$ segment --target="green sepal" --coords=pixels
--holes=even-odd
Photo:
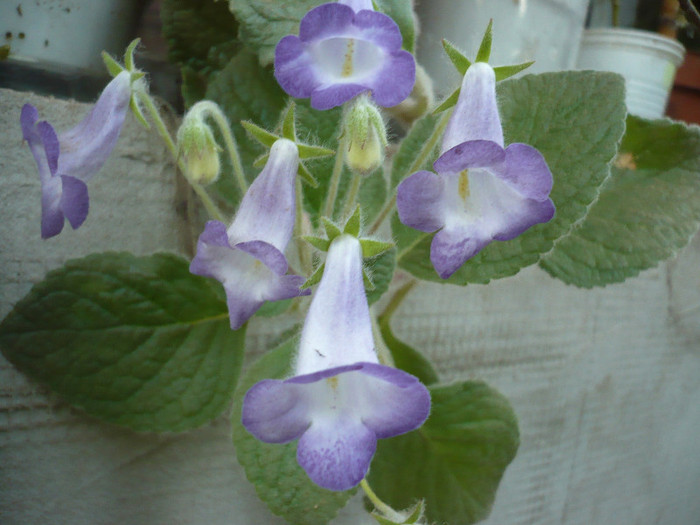
[[[471,66],[471,61],[455,47],[452,43],[445,39],[443,39],[442,42],[443,47],[450,60],[459,73],[460,75],[464,75],[469,67]]]
[[[264,167],[267,162],[269,158],[269,152],[267,152],[256,159],[253,163],[253,167],[258,168]]]
[[[499,66],[493,68],[495,73],[496,81],[501,81],[511,77],[520,72],[526,69],[535,63],[535,61],[530,61],[519,64],[508,66]]]
[[[490,57],[492,44],[492,31],[493,19],[491,19],[488,25],[483,38],[476,56],[476,62],[484,62],[488,63]]]
[[[282,137],[290,140],[296,142],[295,114],[295,103],[291,102],[288,107],[284,114],[282,121]]]
[[[336,151],[332,149],[326,148],[321,146],[317,146],[304,144],[297,144],[299,152],[299,157],[302,159],[310,159],[321,158],[330,156],[335,155]]]
[[[325,263],[322,263],[316,270],[301,286],[300,289],[305,289],[310,287],[320,282],[321,278],[322,278],[325,266]]]
[[[101,55],[104,63],[109,73],[112,77],[116,77],[121,72],[125,71],[125,68],[118,63],[114,58],[105,51],[102,51]]]
[[[135,70],[134,58],[133,57],[136,48],[140,42],[140,38],[135,38],[129,45],[126,50],[124,55],[125,69],[131,72]]]
[[[366,270],[366,269],[363,268],[363,279],[365,287],[368,291],[373,291],[375,288],[375,286]]]
[[[326,253],[329,249],[331,241],[321,237],[313,236],[303,236],[302,239],[310,244],[315,248]]]
[[[437,108],[433,110],[433,114],[435,115],[444,111],[456,105],[458,100],[461,89],[457,88],[454,92],[441,103]]]
[[[390,250],[395,246],[393,242],[387,242],[371,239],[360,239],[360,243],[362,248],[362,254],[364,258],[374,257]]]
[[[132,112],[136,118],[147,130],[151,128],[150,123],[146,119],[142,111],[137,99],[138,93],[133,92],[130,101],[130,108]]]
[[[239,121],[243,127],[250,135],[253,138],[268,148],[271,148],[272,146],[279,138],[278,136],[270,132],[248,120]]]
[[[343,232],[344,233],[357,237],[359,236],[361,225],[361,220],[360,205],[358,204],[355,209],[351,217],[349,218],[344,227]]]
[[[299,161],[298,165],[298,169],[297,174],[301,177],[303,181],[310,185],[313,188],[318,188],[319,184],[315,177],[313,176],[302,161]]]
[[[330,243],[331,242],[343,233],[339,227],[329,219],[323,216],[321,219]]]

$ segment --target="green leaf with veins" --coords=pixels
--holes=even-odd
[[[251,435],[241,424],[242,402],[245,393],[257,382],[264,379],[284,379],[292,374],[292,362],[297,342],[297,338],[292,338],[260,358],[243,377],[235,394],[232,417],[233,439],[239,463],[243,466],[248,479],[253,485],[259,497],[273,513],[296,525],[315,525],[329,522],[344,505],[355,491],[335,492],[324,489],[314,484],[298,464],[296,458],[297,441],[286,444],[270,444],[261,442]]]
[[[139,258],[128,253],[106,252],[67,262],[62,268],[52,271],[22,299],[0,325],[0,348],[7,359],[28,376],[47,385],[71,404],[100,419],[140,431],[173,432],[195,428],[219,416],[228,406],[238,377],[244,353],[245,328],[232,332],[226,305],[218,282],[190,274],[188,261],[168,253]]]
[[[444,523],[451,525],[469,525],[486,518],[490,512],[498,485],[506,468],[514,458],[519,445],[519,433],[516,417],[507,399],[498,392],[482,382],[468,381],[449,385],[429,386],[432,400],[431,414],[425,424],[415,431],[389,439],[379,440],[377,451],[367,480],[379,497],[394,508],[404,508],[424,498],[427,522]]]
[[[539,263],[547,272],[567,283],[588,288],[623,281],[671,256],[688,243],[700,224],[700,127],[667,120],[646,120],[630,115],[627,120],[627,128],[610,178],[584,221],[568,236],[560,240]]]
[[[494,241],[466,263],[448,280],[441,280],[430,263],[430,245],[433,234],[419,232],[401,224],[395,215],[392,221],[392,229],[399,249],[398,264],[418,278],[449,284],[487,283],[491,280],[513,275],[523,268],[539,261],[540,257],[551,249],[557,239],[567,234],[575,223],[583,219],[609,174],[609,164],[616,153],[618,142],[623,132],[626,109],[624,103],[624,82],[618,74],[585,71],[571,71],[527,76],[498,83],[498,97],[506,144],[521,142],[537,148],[544,156],[555,179],[551,197],[557,209],[555,217],[548,223],[534,226],[513,240],[504,242]],[[400,180],[411,174],[392,176],[392,180]]]

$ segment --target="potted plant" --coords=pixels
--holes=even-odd
[[[626,78],[626,101],[629,112],[647,118],[660,118],[664,113],[676,71],[684,59],[685,49],[675,38],[675,25],[680,13],[679,3],[674,0],[640,0],[636,6],[629,2],[622,5],[618,0],[600,1],[592,3],[589,20],[589,28],[583,33],[577,65],[579,69],[591,69],[617,72]],[[612,27],[604,27],[606,22],[612,23]],[[634,27],[619,27],[628,23]]]

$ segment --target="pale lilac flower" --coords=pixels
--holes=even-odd
[[[441,278],[446,279],[493,240],[506,241],[514,238],[535,224],[549,221],[556,210],[549,196],[553,182],[552,175],[543,156],[534,148],[526,144],[514,143],[505,148],[496,99],[494,70],[487,63],[478,62],[470,66],[464,77],[460,95],[443,137],[442,154],[433,165],[436,172],[420,171],[403,180],[397,190],[397,207],[401,223],[424,232],[437,232],[431,243],[431,262]]]
[[[116,76],[106,87],[90,112],[77,126],[58,135],[47,121],[38,121],[38,110],[28,103],[23,106],[20,119],[23,135],[29,146],[37,164],[42,188],[42,211],[41,234],[43,238],[53,237],[62,231],[66,218],[75,230],[86,220],[89,207],[88,193],[86,184],[101,168],[108,158],[118,139],[129,105],[131,94],[131,74],[125,71]]]
[[[323,4],[309,11],[300,22],[299,36],[290,35],[281,39],[275,50],[275,76],[282,88],[290,95],[297,98],[311,98],[312,108],[323,110],[339,106],[361,93],[369,91],[376,104],[385,107],[395,106],[409,96],[415,81],[415,62],[411,54],[402,50],[402,36],[396,23],[387,15],[373,11],[371,0],[348,0],[344,2]]]
[[[268,161],[243,198],[235,218],[229,227],[218,221],[209,221],[199,238],[196,255],[190,264],[190,271],[195,274],[215,278],[223,284],[227,299],[231,328],[238,329],[267,301],[276,301],[309,294],[298,290],[305,280],[302,276],[287,275],[288,265],[284,252],[293,232],[295,217],[295,184],[299,158],[296,143],[286,139],[280,139],[272,145]]]
[[[400,370],[379,364],[375,351],[369,310],[363,284],[361,246],[355,237],[345,234],[336,238],[330,246],[322,279],[315,293],[303,327],[294,377],[284,380],[262,380],[248,391],[243,401],[242,424],[257,438],[268,443],[286,443],[298,439],[297,460],[313,482],[324,488],[339,491],[354,487],[365,477],[376,448],[377,439],[390,437],[413,430],[423,424],[430,411],[430,397],[427,389],[413,376]]]

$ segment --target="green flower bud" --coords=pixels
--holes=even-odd
[[[347,147],[345,158],[346,165],[354,172],[363,175],[368,175],[383,164],[385,153],[385,148],[387,144],[386,130],[383,118],[377,106],[369,100],[368,96],[359,96],[347,111],[344,122],[344,131]]]
[[[201,116],[201,112],[191,110],[185,116],[182,124],[177,132],[178,153],[183,160],[185,175],[190,182],[201,185],[207,185],[216,181],[220,173],[219,147],[215,140],[211,129]]]

